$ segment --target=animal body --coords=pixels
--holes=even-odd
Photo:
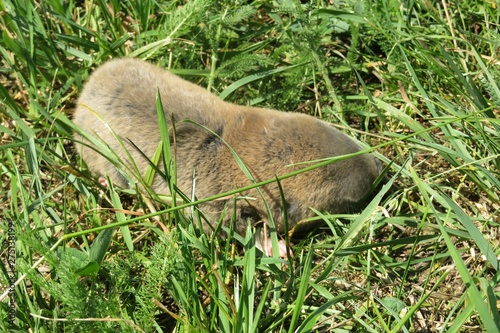
[[[297,163],[317,160],[356,152],[361,149],[352,139],[327,123],[308,115],[237,105],[223,101],[206,90],[145,61],[125,58],[111,61],[101,66],[91,75],[80,96],[73,120],[81,129],[107,144],[123,161],[125,166],[130,166],[132,160],[142,176],[150,164],[147,158],[151,159],[161,140],[156,109],[156,95],[159,91],[167,121],[172,126],[171,119],[175,124],[175,131],[170,131],[172,151],[177,163],[177,187],[188,197],[204,198],[239,188],[252,183],[238,165],[228,145],[237,153],[257,182],[267,180],[306,167]],[[318,168],[281,181],[289,226],[314,215],[310,208],[335,213],[346,213],[360,207],[362,201],[380,172],[380,164],[372,155],[364,154]],[[268,215],[261,197],[255,189],[241,194],[235,205],[233,199],[212,201],[199,207],[207,218],[203,227],[208,231],[216,224],[223,212],[226,225],[235,212],[235,230],[243,234],[249,222],[267,221]],[[76,146],[92,173],[108,176],[116,185],[128,187],[125,168],[118,168],[77,133],[76,139],[84,143]],[[283,204],[278,184],[274,182],[260,188],[269,207],[279,232],[283,232],[284,224]],[[169,195],[169,188],[165,180],[157,174],[151,186],[156,193]],[[137,180],[141,177],[135,173],[131,178]],[[196,180],[193,185],[193,174]]]

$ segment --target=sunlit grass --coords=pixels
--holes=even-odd
[[[2,186],[0,190],[1,287],[0,326],[2,331],[135,332],[416,332],[500,332],[498,311],[500,192],[500,115],[498,10],[494,2],[436,3],[417,1],[408,4],[394,1],[331,3],[327,1],[301,2],[173,1],[47,1],[39,2],[3,0],[0,4],[0,165]],[[253,230],[224,239],[201,232],[195,222],[200,212],[183,204],[181,192],[166,205],[153,194],[136,195],[135,189],[101,188],[80,161],[73,146],[71,116],[77,96],[90,72],[100,63],[126,55],[146,59],[203,86],[227,101],[307,113],[333,122],[374,152],[388,166],[387,182],[359,214],[339,216],[317,211],[320,228],[313,233],[294,233],[294,257],[287,260],[262,256],[255,246]],[[175,175],[175,163],[165,148],[163,165],[169,165],[168,175]],[[15,312],[10,312],[10,300],[15,300]],[[13,252],[16,266],[8,267]],[[170,185],[175,194],[175,178]]]

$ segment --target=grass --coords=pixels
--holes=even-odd
[[[500,122],[498,3],[491,1],[434,2],[422,1],[309,1],[182,1],[31,1],[5,0],[0,4],[0,165],[2,185],[0,189],[1,287],[0,330],[12,332],[109,332],[439,332],[500,332],[499,304]],[[261,256],[255,248],[255,237],[249,228],[247,235],[232,235],[228,241],[201,232],[180,210],[184,207],[173,198],[171,207],[152,202],[130,190],[112,188],[102,191],[73,151],[71,113],[82,84],[95,67],[106,60],[127,55],[147,59],[207,88],[224,99],[238,103],[307,113],[334,123],[369,147],[387,166],[389,181],[360,214],[341,216],[317,211],[321,227],[311,234],[294,234],[294,256],[287,261]]]

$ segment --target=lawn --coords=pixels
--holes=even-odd
[[[47,0],[43,1],[3,0],[0,4],[0,250],[0,331],[17,332],[500,332],[500,272],[500,88],[500,3],[493,1],[353,1],[235,1]],[[256,249],[254,231],[249,227],[245,235],[231,234],[226,238],[204,232],[182,211],[188,204],[174,200],[160,200],[135,189],[103,188],[76,153],[71,119],[79,92],[92,71],[107,60],[126,56],[145,59],[203,87],[228,102],[308,114],[332,123],[357,141],[383,163],[386,177],[360,213],[345,215],[316,211],[318,216],[290,231],[294,255],[286,259],[266,256]]]

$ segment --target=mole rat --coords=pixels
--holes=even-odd
[[[256,181],[267,180],[308,166],[300,163],[358,152],[360,148],[352,139],[327,123],[308,115],[233,104],[223,101],[205,89],[142,60],[125,58],[110,61],[99,67],[90,77],[79,98],[73,121],[79,128],[108,145],[124,163],[117,167],[76,132],[77,148],[92,173],[108,177],[117,185],[124,188],[129,186],[125,173],[132,179],[140,182],[161,140],[157,114],[156,96],[159,91],[168,126],[172,129],[172,119],[176,126],[169,132],[172,152],[177,164],[176,186],[188,197],[205,198],[252,184],[240,167],[228,146],[240,157]],[[347,213],[361,208],[362,202],[381,170],[379,161],[371,154],[363,154],[284,179],[280,182],[285,200],[281,196],[277,181],[260,187],[263,197],[254,189],[240,194],[235,203],[233,197],[209,202],[199,206],[207,220],[202,223],[206,232],[214,229],[221,217],[227,227],[235,214],[234,229],[243,236],[249,223],[267,222],[268,216],[262,197],[267,201],[278,232],[284,233],[284,203],[289,229],[302,220],[315,215],[310,208],[333,213]],[[167,182],[157,173],[150,188],[157,194],[170,194]],[[139,173],[129,174],[132,158]]]

